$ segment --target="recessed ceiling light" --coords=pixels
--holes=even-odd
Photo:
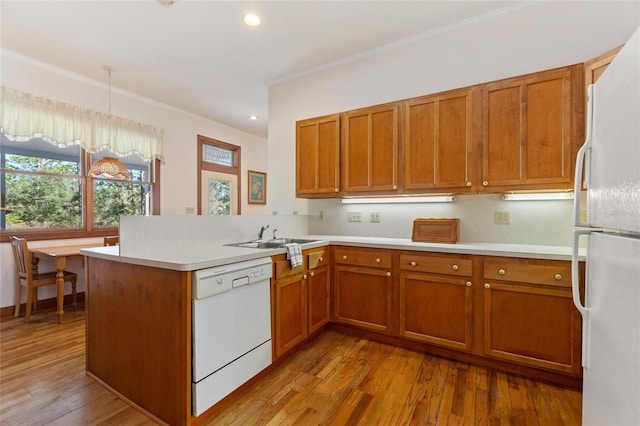
[[[254,14],[244,14],[243,19],[244,23],[250,26],[256,26],[260,25],[261,21],[260,17]]]
[[[254,120],[258,120],[259,117],[256,115],[250,115],[249,117],[250,119],[256,121]]]

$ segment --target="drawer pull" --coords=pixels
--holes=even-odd
[[[488,187],[488,181],[484,181],[483,180],[482,185],[486,187],[487,185]]]
[[[468,287],[471,287],[472,285],[473,284],[469,281],[468,281],[464,284]]]
[[[501,275],[505,275],[506,273],[507,272],[503,269],[499,269],[498,273]]]
[[[376,258],[375,261],[377,264],[381,263],[381,259],[380,258]]]
[[[557,280],[561,280],[562,279],[562,275],[560,274],[555,274],[554,278]]]
[[[310,276],[313,277],[314,277],[314,272],[310,272]]]
[[[452,264],[452,268],[455,272],[456,271],[459,269],[458,265],[454,264],[453,266]]]
[[[307,274],[304,274],[303,277],[303,279],[307,279]]]
[[[342,258],[343,260],[347,260],[347,256],[345,255],[343,255]]]
[[[485,283],[484,286],[484,288],[489,289],[490,289],[490,285],[489,283]]]
[[[472,182],[466,182],[466,186],[469,187],[473,186],[472,185]]]
[[[410,266],[414,267],[418,265],[417,264],[415,261],[411,261],[413,262],[410,262]]]
[[[323,262],[323,257],[320,257],[318,261],[321,262]]]
[[[387,277],[391,277],[391,273],[389,272],[387,272],[386,275]]]
[[[392,188],[394,190],[396,190],[398,188],[397,185],[393,185]]]
[[[340,189],[336,188],[335,187],[334,192],[338,193],[336,192],[339,192],[339,190]]]

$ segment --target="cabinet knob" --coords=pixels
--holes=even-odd
[[[386,275],[387,277],[391,277],[391,273],[389,272],[387,272]]]
[[[345,255],[343,255],[342,258],[343,260],[347,260],[347,256]]]
[[[381,259],[380,258],[376,258],[375,261],[377,264],[381,263]]]
[[[473,186],[472,185],[472,182],[468,181],[467,183],[466,181],[466,186],[469,187]]]
[[[307,274],[304,274],[303,277],[303,279],[307,279]]]
[[[486,187],[487,185],[488,187],[488,181],[484,181],[483,180],[482,185]]]
[[[337,192],[335,193],[339,192],[339,189],[338,188],[334,188],[334,192]]]
[[[485,283],[484,286],[484,288],[489,289],[490,289],[490,285],[489,283]]]
[[[557,280],[561,280],[562,279],[562,275],[560,274],[555,274],[554,278]]]
[[[314,272],[310,272],[310,276],[313,277],[314,277]]]
[[[468,281],[464,284],[468,287],[471,287],[472,286],[472,282]]]
[[[457,271],[459,268],[457,264],[453,264],[455,265],[452,265],[452,269],[455,271]]]
[[[397,185],[393,185],[392,188],[394,190],[398,189],[397,188]]]
[[[413,262],[410,262],[410,266],[414,267],[418,265],[417,264],[415,261],[411,261]]]
[[[319,260],[319,262],[323,262],[323,257],[320,257]]]
[[[506,273],[507,272],[503,269],[499,269],[498,273],[501,275],[505,275]]]

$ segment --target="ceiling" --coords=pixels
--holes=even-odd
[[[266,139],[268,126],[268,86],[407,43],[416,38],[492,14],[501,9],[522,6],[522,1],[213,1],[177,0],[169,7],[163,4],[166,0],[106,1],[21,1],[1,0],[0,5],[0,45],[4,48],[102,83],[108,83],[107,65],[115,69],[111,77],[113,87],[173,106]],[[263,23],[258,27],[247,27],[241,19],[247,11],[260,15]],[[255,122],[248,118],[255,114],[260,118]]]

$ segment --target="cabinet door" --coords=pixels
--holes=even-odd
[[[296,122],[296,184],[297,196],[301,197],[308,196],[318,197],[325,196],[335,196],[339,191],[339,167],[340,123],[339,114]]]
[[[391,328],[392,277],[389,271],[384,270],[360,268],[341,266],[335,266],[335,321],[377,331],[389,333]]]
[[[343,121],[344,125],[342,147],[343,165],[342,174],[344,191],[348,193],[373,191],[393,193],[397,190],[398,174],[398,104],[391,104],[348,112],[344,114]]]
[[[573,92],[573,81],[578,74],[574,66],[558,69],[486,84],[483,93],[483,145],[482,185],[493,190],[505,190],[517,187],[533,189],[555,188],[571,188],[573,152],[572,147],[573,113],[572,109],[576,104]]]
[[[438,276],[423,274],[402,272],[400,276],[400,331],[402,336],[412,339],[463,350],[470,350],[472,337],[472,285],[470,281],[461,278]]]
[[[310,334],[329,322],[330,316],[330,276],[328,267],[321,267],[308,272],[308,326]]]
[[[304,339],[308,335],[307,326],[307,302],[306,275],[299,274],[275,282],[274,296],[275,300],[274,325],[274,334],[273,338],[275,351],[275,357],[279,357]]]
[[[405,190],[415,190],[453,188],[467,188],[472,186],[476,177],[475,156],[477,143],[474,142],[474,135],[479,132],[473,128],[480,122],[474,115],[474,107],[479,117],[481,100],[479,88],[475,87],[412,99],[406,102],[404,149],[404,162]]]
[[[573,304],[571,291],[567,289],[538,287],[516,284],[489,282],[484,284],[484,350],[487,355],[532,366],[574,374],[580,374],[580,332],[581,328],[580,317]]]

